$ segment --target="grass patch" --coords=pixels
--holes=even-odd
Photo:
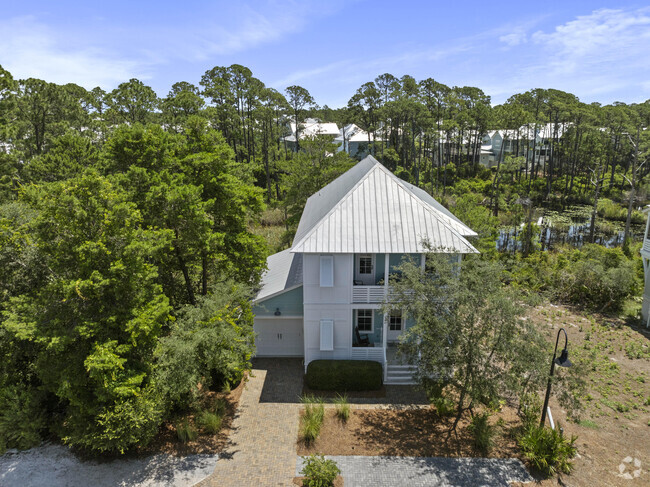
[[[595,421],[587,419],[583,419],[578,422],[580,426],[591,429],[600,429],[600,427]]]
[[[305,443],[310,444],[318,438],[324,419],[324,405],[322,400],[310,395],[301,397],[301,401],[305,406],[304,414],[301,419],[300,434],[301,437]]]
[[[222,424],[222,416],[208,411],[202,411],[197,417],[196,422],[199,428],[206,433],[211,434],[215,434],[219,432],[221,428]]]
[[[198,432],[195,427],[190,424],[186,417],[178,422],[175,426],[177,435],[180,441],[184,443],[190,442],[195,440],[198,436]]]
[[[336,406],[336,416],[343,422],[347,422],[350,416],[350,405],[346,395],[339,395],[332,401]]]

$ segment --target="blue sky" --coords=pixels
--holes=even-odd
[[[130,1],[92,2],[11,0],[3,6],[0,22],[0,63],[17,78],[36,77],[59,83],[74,82],[91,89],[96,85],[108,90],[133,77],[143,80],[164,97],[176,80],[198,83],[202,74],[212,67],[236,63],[248,66],[263,83],[281,90],[294,83],[306,87],[320,105],[344,106],[359,86],[386,71],[398,77],[408,73],[419,80],[431,77],[450,86],[478,86],[491,96],[494,104],[504,102],[510,95],[537,87],[559,89],[575,93],[583,102],[641,102],[650,98],[650,4],[620,1],[548,0],[544,2],[452,0],[410,1],[346,1],[332,0],[310,1]]]

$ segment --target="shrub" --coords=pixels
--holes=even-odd
[[[326,459],[322,456],[311,455],[306,460],[301,472],[301,474],[306,477],[302,484],[306,487],[328,487],[332,486],[335,479],[340,474],[340,470],[334,461]]]
[[[27,449],[37,445],[42,441],[40,433],[46,426],[45,416],[43,412],[42,395],[38,391],[12,385],[6,386],[0,390],[0,455],[7,448]]]
[[[477,451],[486,456],[493,445],[493,437],[495,433],[495,427],[489,423],[490,414],[486,412],[484,413],[473,416],[470,424],[469,429],[473,437],[473,444]]]
[[[176,429],[177,435],[180,441],[184,443],[195,440],[199,436],[197,431],[192,425],[191,426],[186,418],[176,424]]]
[[[569,461],[575,456],[576,452],[575,442],[577,437],[572,435],[570,439],[565,438],[559,431],[559,424],[557,431],[543,426],[530,425],[525,430],[519,441],[524,457],[537,469],[547,476],[553,475],[559,472],[570,473],[574,465]]]
[[[226,412],[227,404],[225,399],[223,398],[218,398],[214,406],[214,412],[219,416],[224,416]]]
[[[219,432],[221,428],[222,422],[222,416],[208,411],[202,411],[198,416],[196,422],[199,427],[205,432],[209,434],[215,434]]]
[[[444,396],[440,396],[433,399],[432,403],[435,407],[437,412],[440,417],[444,417],[453,416],[456,411],[455,404],[452,400]]]
[[[339,419],[344,422],[348,421],[350,414],[350,406],[346,395],[338,395],[336,399],[333,401],[336,406],[336,414]]]
[[[305,380],[308,387],[315,390],[325,390],[345,392],[348,391],[356,391],[377,390],[381,388],[382,384],[382,366],[379,362],[369,361],[343,360],[317,360],[309,363]]]
[[[324,418],[324,406],[323,401],[312,396],[306,396],[301,398],[301,402],[305,403],[305,410],[301,420],[301,425],[300,434],[304,441],[308,444],[316,440],[320,432]]]

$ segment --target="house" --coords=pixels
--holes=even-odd
[[[314,137],[319,135],[330,136],[334,140],[340,133],[339,129],[336,123],[328,122],[321,122],[317,119],[309,118],[300,124],[299,138],[302,140],[308,137]],[[288,125],[291,131],[291,135],[287,136],[283,139],[287,144],[290,149],[295,150],[296,144],[296,124],[292,122]]]
[[[489,131],[483,136],[481,148],[480,163],[487,167],[495,167],[500,159],[504,160],[506,155],[527,157],[529,164],[533,162],[542,166],[547,163],[551,156],[553,147],[552,142],[555,138],[560,139],[572,124],[566,123],[547,123],[538,125],[532,124],[524,125],[515,130],[495,130]]]
[[[268,269],[263,277],[261,288],[254,301],[254,328],[257,335],[257,356],[303,356],[305,366],[316,359],[352,359],[377,361],[384,364],[385,383],[407,383],[413,368],[395,363],[395,345],[402,334],[414,324],[399,311],[383,314],[380,306],[390,294],[391,277],[404,258],[410,257],[424,266],[426,250],[425,242],[459,262],[462,254],[478,252],[465,237],[477,235],[426,192],[398,178],[370,155],[308,199],[291,248],[270,256],[267,261]]]
[[[646,325],[646,327],[650,327],[650,204],[643,211],[647,218],[643,244],[640,252],[642,257],[644,273],[644,288],[642,310],[642,318]]]
[[[339,135],[334,140],[335,143],[339,144],[339,151],[345,151],[352,157],[356,157],[360,159],[363,156],[369,154],[371,144],[381,140],[379,137],[375,138],[375,137],[354,124],[349,124],[341,129]]]

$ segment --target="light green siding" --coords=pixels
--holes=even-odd
[[[283,316],[303,316],[303,287],[302,286],[283,293],[253,305],[253,313],[258,316],[273,316],[276,310],[278,308]]]

